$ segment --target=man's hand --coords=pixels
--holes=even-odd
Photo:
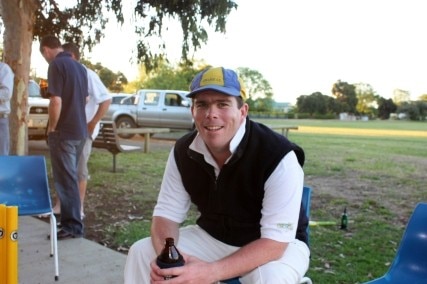
[[[210,284],[219,280],[215,279],[216,275],[212,268],[212,263],[206,262],[201,260],[196,257],[187,255],[183,253],[185,264],[186,265],[179,267],[164,269],[158,267],[155,260],[151,263],[151,270],[150,275],[152,284],[160,284],[164,283],[169,284],[193,284],[191,283],[200,284]],[[177,276],[171,279],[165,280],[164,277],[169,275]]]
[[[87,125],[88,132],[89,136],[93,136],[92,135],[96,126],[97,122],[92,120],[93,121],[90,121]]]

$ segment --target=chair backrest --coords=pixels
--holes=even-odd
[[[47,176],[45,156],[0,156],[0,204],[5,204],[9,206],[18,206],[18,215],[36,215],[51,212],[51,201]]]
[[[409,220],[394,260],[386,276],[386,277],[390,277],[391,283],[426,283],[427,279],[427,203],[418,203],[413,212]]]
[[[306,213],[308,220],[310,220],[310,216],[311,198],[311,194],[312,190],[311,187],[305,186],[303,188],[302,203]],[[309,242],[310,233],[310,229],[308,225],[306,230],[307,232],[307,238]]]

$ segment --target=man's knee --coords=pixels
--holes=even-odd
[[[309,257],[310,253],[308,247],[303,243],[299,241],[289,243],[287,250],[280,260],[267,263],[255,269],[243,277],[241,283],[281,283],[286,284],[290,283],[292,284],[299,283],[300,279],[304,276],[308,269],[309,263]]]
[[[135,253],[152,250],[154,251],[151,240],[151,238],[146,238],[139,240],[132,244],[130,248],[129,253]]]
[[[299,283],[301,277],[297,271],[291,267],[283,263],[276,261],[272,261],[255,269],[242,277],[241,282],[242,284],[249,283],[259,283],[266,284],[271,283],[292,284]]]
[[[136,242],[130,247],[127,258],[131,261],[146,265],[149,265],[152,260],[156,257],[156,254],[151,241],[151,238],[145,238]]]

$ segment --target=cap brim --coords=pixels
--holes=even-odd
[[[239,91],[233,88],[231,88],[215,85],[208,85],[201,87],[191,92],[187,95],[187,97],[192,98],[197,94],[204,91],[210,90],[217,91],[226,95],[238,97],[242,96],[241,95]]]

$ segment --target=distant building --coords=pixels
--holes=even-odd
[[[356,120],[356,116],[354,114],[350,114],[345,112],[344,113],[340,113],[339,115],[339,119],[341,120],[350,121],[354,121]]]
[[[291,103],[287,102],[274,102],[273,107],[273,111],[275,111],[287,113],[294,107]]]

